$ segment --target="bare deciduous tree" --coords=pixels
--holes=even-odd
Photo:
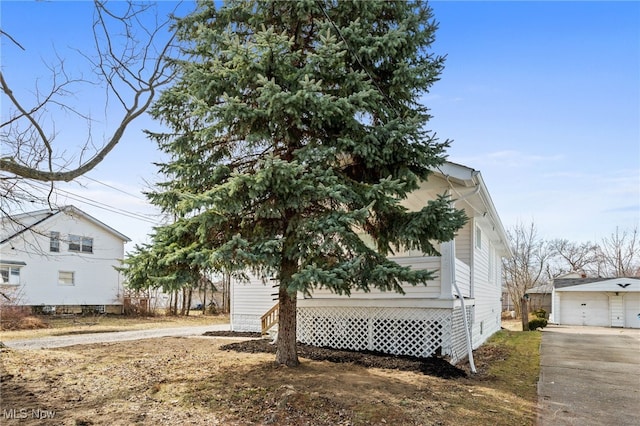
[[[503,279],[509,296],[514,305],[517,317],[521,317],[521,301],[528,290],[549,280],[547,273],[549,261],[553,253],[550,245],[539,237],[534,222],[529,225],[517,224],[512,230],[506,231],[514,257],[503,259]]]
[[[618,228],[608,237],[603,239],[601,244],[597,253],[598,276],[629,277],[640,277],[640,240],[637,227],[631,230],[626,230],[622,231]]]
[[[548,274],[552,277],[556,277],[565,273],[574,272],[583,272],[590,274],[594,274],[598,250],[598,245],[590,242],[578,243],[570,241],[566,239],[556,239],[549,242],[549,247],[553,252],[554,257],[556,261],[552,271]]]
[[[79,52],[94,72],[91,78],[70,76],[65,67],[65,59],[58,57],[56,65],[49,65],[50,85],[45,89],[40,82],[35,82],[32,97],[21,97],[14,89],[5,74],[0,71],[0,89],[9,111],[0,121],[0,141],[4,149],[0,160],[0,191],[4,204],[8,202],[20,202],[32,197],[36,184],[44,182],[70,181],[88,172],[101,162],[120,141],[127,127],[149,108],[159,88],[171,82],[173,72],[166,59],[173,44],[173,36],[166,31],[170,17],[160,19],[154,4],[127,2],[108,6],[104,0],[94,0],[93,42],[96,49],[92,52]],[[90,114],[73,102],[73,96],[81,89],[95,85],[105,88],[107,103],[114,98],[122,114],[115,120],[116,126],[98,144],[92,128],[94,121]],[[56,122],[69,115],[86,122],[86,131],[75,134],[76,141],[55,140],[66,123]],[[2,30],[0,35],[7,38],[20,49],[26,50],[18,41]],[[70,146],[79,147],[76,152],[67,152]],[[5,70],[12,66],[4,62]],[[0,205],[4,214],[6,206]]]

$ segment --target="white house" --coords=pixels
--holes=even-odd
[[[0,236],[0,270],[1,274],[0,289],[5,300],[9,297],[16,305],[31,306],[44,306],[48,310],[54,309],[58,312],[79,312],[84,309],[118,313],[122,312],[122,286],[120,274],[115,268],[124,255],[124,244],[129,238],[75,207],[68,206],[55,210],[41,210],[2,218]]]
[[[470,220],[458,233],[455,239],[439,246],[440,257],[423,256],[420,252],[404,252],[392,257],[397,263],[419,269],[438,270],[438,277],[424,286],[405,286],[406,295],[376,290],[367,293],[354,291],[350,297],[334,295],[327,290],[315,290],[310,298],[298,295],[297,330],[298,340],[311,345],[357,350],[369,350],[387,353],[427,357],[437,354],[448,355],[453,363],[467,356],[470,344],[475,349],[501,328],[501,258],[510,255],[505,232],[479,171],[453,163],[445,163],[404,202],[407,208],[415,212],[440,194],[450,193],[457,208],[463,208]],[[276,319],[277,281],[255,279],[248,283],[233,281],[231,288],[231,328],[236,331],[261,331],[270,325],[270,319]]]
[[[552,303],[551,321],[558,324],[569,325],[640,328],[640,278],[566,278],[554,280]]]

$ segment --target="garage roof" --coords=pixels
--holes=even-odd
[[[555,291],[625,291],[640,292],[640,278],[628,278],[592,278],[570,279],[558,279],[554,280],[554,287]]]

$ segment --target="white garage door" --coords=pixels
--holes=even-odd
[[[609,311],[609,298],[605,293],[587,292],[562,292],[560,298],[560,303],[561,307],[560,312],[560,323],[570,325],[603,326],[611,326]]]
[[[640,293],[627,293],[624,297],[625,319],[625,328],[640,328]]]

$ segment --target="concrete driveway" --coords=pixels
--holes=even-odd
[[[630,329],[550,325],[543,330],[541,349],[541,370],[538,392],[539,399],[538,426],[577,425],[640,425],[640,329]]]

